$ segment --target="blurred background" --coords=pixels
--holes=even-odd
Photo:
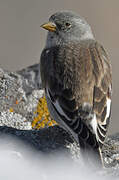
[[[40,25],[47,21],[49,16],[57,11],[62,10],[70,10],[78,12],[82,16],[86,19],[91,26],[95,36],[98,41],[101,42],[107,51],[112,62],[113,74],[113,96],[112,113],[112,117],[109,132],[111,134],[119,131],[119,120],[118,116],[119,110],[119,77],[118,73],[119,59],[119,0],[89,0],[91,1],[83,0],[0,0],[0,67],[13,71],[18,70],[33,64],[39,62],[41,52],[44,46],[46,37],[46,31],[40,28]]]

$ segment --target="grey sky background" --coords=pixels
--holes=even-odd
[[[119,122],[118,118],[119,106],[119,74],[118,76],[119,68],[119,7],[119,0],[57,0],[0,0],[0,67],[6,69],[15,71],[23,68],[33,64],[39,62],[41,52],[44,46],[45,42],[46,35],[46,31],[40,28],[40,25],[47,21],[49,16],[55,12],[61,10],[70,10],[78,12],[82,16],[86,19],[91,26],[95,36],[97,40],[103,44],[108,53],[112,63],[113,81],[113,94],[112,117],[112,121],[110,127],[109,134],[119,132]]]

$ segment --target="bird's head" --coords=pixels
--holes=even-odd
[[[40,26],[43,28],[49,31],[46,45],[49,46],[53,46],[70,41],[80,41],[86,39],[94,39],[91,29],[88,23],[79,15],[75,13],[68,11],[64,11],[62,12],[58,12],[54,14],[49,18],[49,22],[42,25]]]

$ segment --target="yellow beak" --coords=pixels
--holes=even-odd
[[[56,26],[53,22],[50,22],[46,23],[40,26],[43,28],[49,31],[54,32],[56,31]]]

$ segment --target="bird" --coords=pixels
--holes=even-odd
[[[40,70],[42,85],[44,89],[49,111],[51,116],[61,127],[67,131],[80,146],[83,153],[91,149],[92,153],[97,159],[98,163],[104,164],[102,156],[102,148],[104,144],[110,120],[111,112],[112,83],[112,72],[111,63],[106,52],[104,48],[95,38],[92,31],[90,26],[84,18],[77,13],[70,11],[60,11],[55,13],[50,17],[48,22],[41,25],[41,27],[48,31],[45,47],[42,51],[40,59]]]

